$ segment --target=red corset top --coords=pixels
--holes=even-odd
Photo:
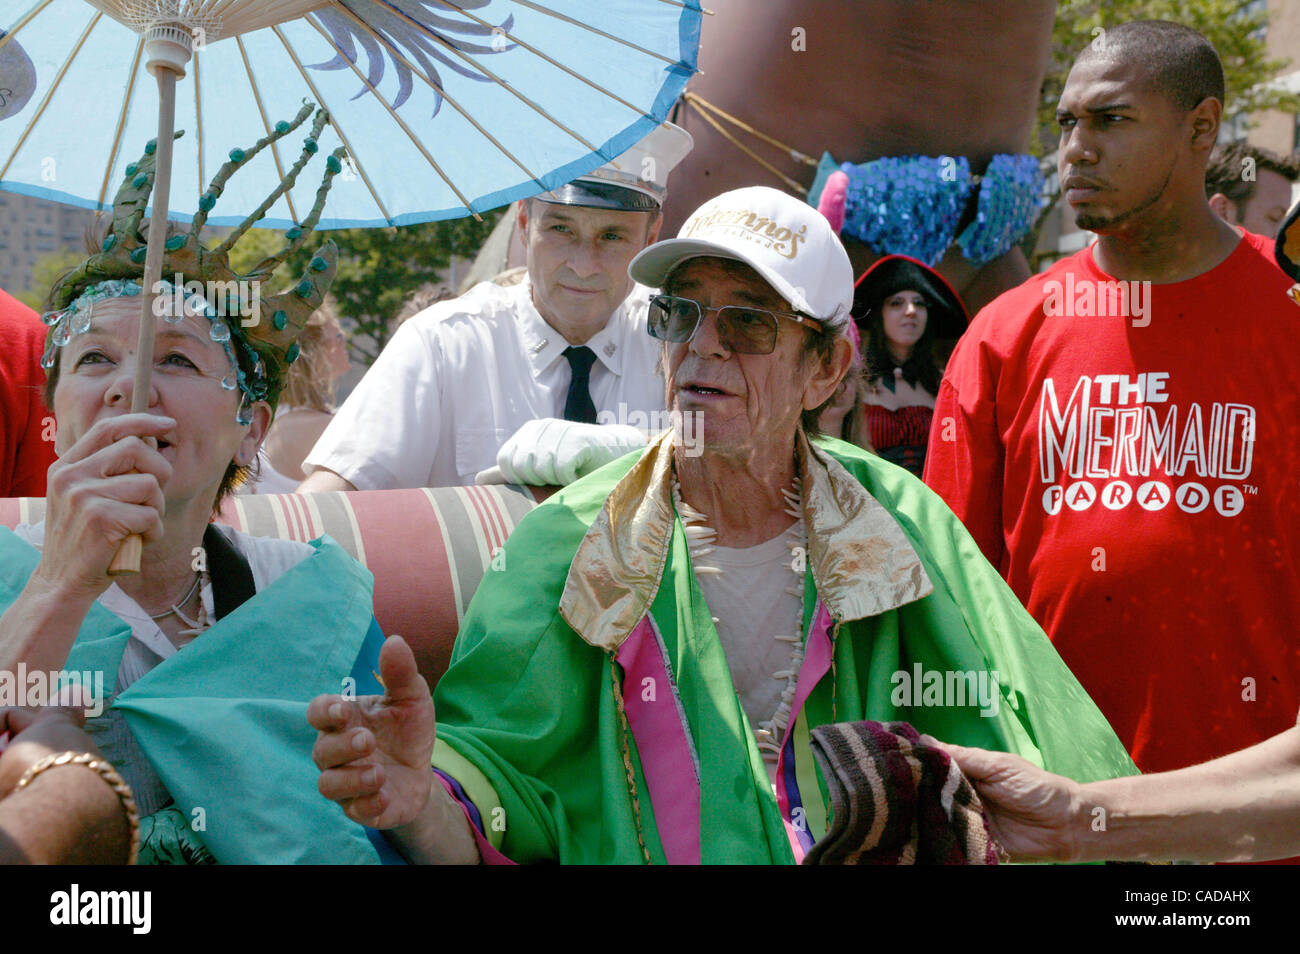
[[[876,404],[864,404],[863,408],[870,440],[877,454],[892,462],[905,467],[919,477],[922,472],[933,412],[932,408],[924,406],[911,406],[892,410]]]

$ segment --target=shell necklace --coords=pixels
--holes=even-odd
[[[801,480],[796,476],[792,489],[781,488],[786,504],[785,513],[795,518],[795,523],[783,533],[791,554],[789,566],[794,578],[784,592],[796,599],[798,607],[790,632],[774,635],[773,640],[790,644],[791,650],[788,665],[772,674],[772,678],[786,681],[778,704],[771,718],[760,722],[753,732],[765,763],[777,763],[790,716],[804,654],[803,619],[804,570],[795,568],[804,566],[803,555],[807,554],[807,537],[801,506]],[[697,577],[724,572],[721,567],[707,565],[707,557],[715,549],[716,533],[708,524],[708,517],[682,500],[679,480],[674,477],[672,486],[674,503],[682,522],[692,566]],[[716,627],[719,618],[711,617]]]

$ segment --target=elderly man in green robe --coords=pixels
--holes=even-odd
[[[649,331],[662,341],[668,403],[678,425],[660,440],[572,484],[522,521],[472,601],[434,705],[404,643],[392,637],[381,652],[385,697],[318,697],[309,708],[322,793],[359,822],[382,830],[411,861],[617,863],[797,863],[828,830],[829,793],[812,753],[810,731],[823,723],[899,719],[948,742],[1015,752],[1054,772],[1089,781],[1135,771],[1117,738],[1024,609],[942,501],[908,473],[843,442],[814,436],[816,417],[849,369],[852,269],[840,241],[816,210],[774,189],[750,188],[722,194],[696,211],[676,238],[648,247],[630,265],[634,279],[663,290],[651,306]]]

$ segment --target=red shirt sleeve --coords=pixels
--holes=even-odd
[[[954,351],[941,384],[932,422],[923,478],[925,483],[943,498],[977,543],[988,561],[1005,574],[1005,549],[1002,516],[1004,451],[996,416],[996,370],[977,334],[978,326],[973,324]]]
[[[36,313],[0,290],[0,390],[3,401],[3,417],[0,421],[0,451],[4,456],[0,463],[0,497],[45,496],[48,469],[56,458],[52,437],[54,432],[52,413],[45,408],[42,395],[45,377],[40,365],[46,330]]]

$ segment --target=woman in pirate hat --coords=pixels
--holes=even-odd
[[[921,476],[935,401],[942,373],[939,357],[947,353],[970,321],[963,303],[940,274],[916,260],[900,254],[883,257],[857,279],[852,313],[862,334],[864,367],[862,401],[854,410],[851,430],[865,438],[860,442],[885,458]]]

